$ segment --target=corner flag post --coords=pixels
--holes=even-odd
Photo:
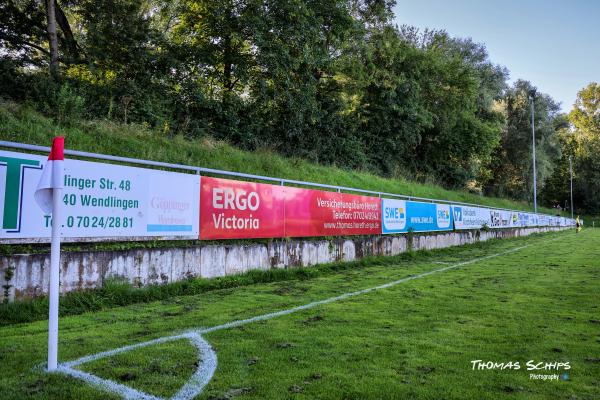
[[[52,148],[34,196],[36,201],[45,213],[52,213],[51,248],[49,279],[49,315],[48,338],[48,371],[53,371],[57,369],[58,359],[58,325],[60,266],[61,214],[61,197],[63,185],[64,143],[64,137],[54,137]]]
[[[61,240],[60,235],[61,207],[60,205],[62,188],[53,188],[52,226],[51,253],[49,288],[49,321],[48,344],[48,370],[51,371],[57,369],[58,349],[58,325],[59,303],[59,287],[60,255],[60,244]]]

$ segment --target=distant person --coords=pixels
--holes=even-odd
[[[556,210],[556,216],[560,216],[561,215],[562,207],[561,208],[560,204],[558,204],[554,207]]]
[[[576,221],[576,232],[579,233],[581,229],[581,224],[579,216],[577,216]]]

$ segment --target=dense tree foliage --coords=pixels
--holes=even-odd
[[[531,117],[532,95],[536,89],[527,81],[518,80],[514,85],[506,90],[502,100],[496,105],[501,108],[506,120],[501,135],[501,145],[496,148],[491,166],[492,170],[491,178],[486,185],[486,191],[497,196],[505,196],[532,201],[533,192],[532,133]],[[563,116],[559,114],[560,106],[550,96],[537,93],[533,99],[535,136],[536,140],[536,161],[538,186],[542,186],[552,173],[556,162],[560,158],[561,148],[557,135],[558,130],[566,126],[566,122]]]
[[[508,87],[508,70],[491,62],[484,46],[469,39],[454,38],[442,31],[423,31],[393,24],[392,0],[7,0],[0,4],[0,96],[30,103],[65,124],[75,118],[102,118],[149,125],[167,135],[179,134],[192,139],[209,135],[247,149],[267,148],[285,155],[348,168],[365,169],[389,176],[402,176],[420,180],[434,180],[448,187],[467,188],[492,194],[532,200],[530,95],[534,87],[525,80]],[[595,95],[583,91],[577,106],[567,119],[559,113],[559,106],[546,94],[535,95],[535,109],[538,179],[545,203],[563,202],[565,154],[576,155],[579,174],[578,197],[582,206],[593,210],[599,202],[583,179],[598,180],[593,169],[585,168],[593,157],[595,115],[589,100]],[[50,74],[51,53],[48,24],[52,3],[55,11],[59,69]],[[571,130],[578,139],[564,136]]]
[[[543,193],[547,204],[556,203],[560,204],[570,197],[569,177],[570,179],[569,162],[570,157],[573,168],[573,180],[574,210],[578,213],[583,212],[593,214],[600,214],[600,84],[592,83],[579,92],[573,109],[568,116],[569,126],[560,131],[560,141],[563,155],[558,162],[554,173],[549,180]]]

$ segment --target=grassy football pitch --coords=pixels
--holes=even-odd
[[[201,334],[216,354],[217,364],[213,375],[197,399],[600,399],[600,229],[587,229],[578,234],[570,231],[479,244],[436,251],[407,254],[384,261],[376,259],[364,266],[324,274],[315,278],[247,286],[61,318],[60,325],[59,362],[66,362],[102,352],[202,328],[220,327]],[[67,374],[43,372],[46,355],[47,321],[0,327],[0,399],[115,399],[120,397]],[[74,367],[121,388],[127,386],[141,393],[162,398],[172,398],[198,368],[207,368],[208,353],[200,353],[186,337],[140,348],[80,364]],[[222,325],[292,308],[331,298],[335,300],[255,320]],[[395,281],[395,285],[346,297],[339,296]],[[497,363],[492,369],[473,369],[474,361]],[[555,374],[559,379],[543,380]],[[528,371],[528,363],[538,369]]]

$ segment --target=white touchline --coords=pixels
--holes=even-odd
[[[529,244],[498,253],[454,264],[441,268],[410,276],[373,287],[368,288],[313,302],[292,308],[235,321],[212,327],[195,329],[178,335],[168,336],[83,357],[76,360],[59,364],[57,371],[82,380],[96,387],[118,395],[125,399],[158,400],[162,399],[116,382],[98,377],[92,374],[75,369],[75,367],[90,362],[133,350],[157,344],[185,339],[190,340],[198,350],[200,356],[198,368],[187,383],[173,396],[171,400],[187,400],[199,395],[211,379],[216,369],[217,363],[217,357],[209,343],[203,338],[202,334],[231,328],[290,314],[307,309],[375,291],[392,287],[401,283],[475,263],[519,251],[533,245]],[[547,240],[552,241],[560,238]]]

